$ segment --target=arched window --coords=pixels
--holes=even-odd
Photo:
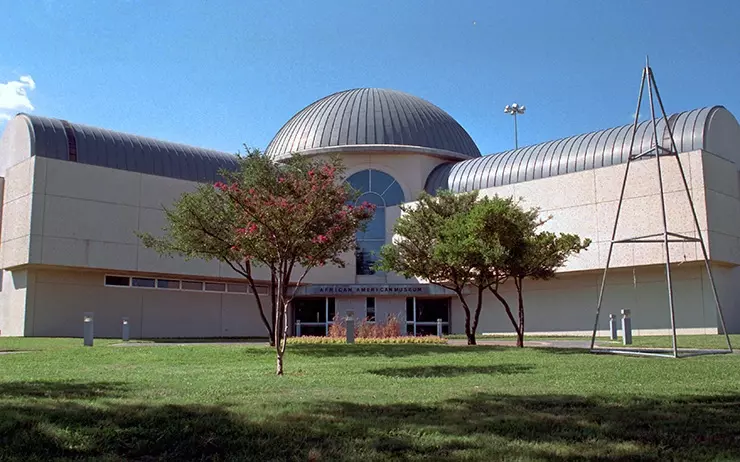
[[[380,249],[385,242],[386,216],[386,207],[400,204],[404,202],[404,194],[399,184],[390,175],[374,169],[367,169],[351,175],[346,181],[361,194],[355,203],[369,202],[376,205],[376,210],[373,218],[367,225],[365,231],[358,231],[356,235],[357,242],[356,259],[356,274],[361,275],[376,274],[372,267],[378,258]]]

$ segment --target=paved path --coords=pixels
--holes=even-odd
[[[590,340],[560,340],[554,339],[552,340],[525,340],[525,346],[530,347],[572,348],[585,349],[590,349]],[[477,338],[476,340],[478,345],[482,345],[503,346],[512,347],[516,346],[516,340],[488,340],[484,338]],[[467,345],[467,340],[463,339],[448,339],[448,345],[462,346]]]

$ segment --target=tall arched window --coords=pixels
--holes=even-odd
[[[376,210],[373,218],[367,225],[365,231],[359,231],[356,235],[357,242],[356,259],[356,274],[361,275],[376,274],[372,267],[378,257],[380,249],[385,242],[386,216],[386,207],[400,204],[404,202],[404,194],[399,184],[390,175],[374,169],[367,169],[351,175],[347,180],[350,185],[361,193],[356,202],[359,204],[365,201],[376,205]]]

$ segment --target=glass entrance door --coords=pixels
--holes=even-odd
[[[449,334],[451,298],[427,298],[409,297],[406,301],[406,308],[407,334],[412,335],[437,335],[437,320],[442,319],[442,328],[443,334]]]
[[[333,324],[333,320],[335,315],[335,298],[295,298],[292,303],[294,324],[293,331],[293,335],[300,336],[327,336],[329,325]],[[298,327],[300,324],[300,333]]]

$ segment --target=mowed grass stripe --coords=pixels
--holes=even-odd
[[[290,345],[286,358],[286,377],[274,377],[274,352],[265,346],[207,345],[119,347],[105,340],[88,349],[73,340],[0,339],[0,350],[9,343],[30,353],[0,356],[0,460],[60,459],[259,460],[544,460],[603,458],[613,460],[740,459],[740,355],[671,359],[592,355],[580,350],[548,349],[520,349],[491,346],[466,347],[439,345]]]

